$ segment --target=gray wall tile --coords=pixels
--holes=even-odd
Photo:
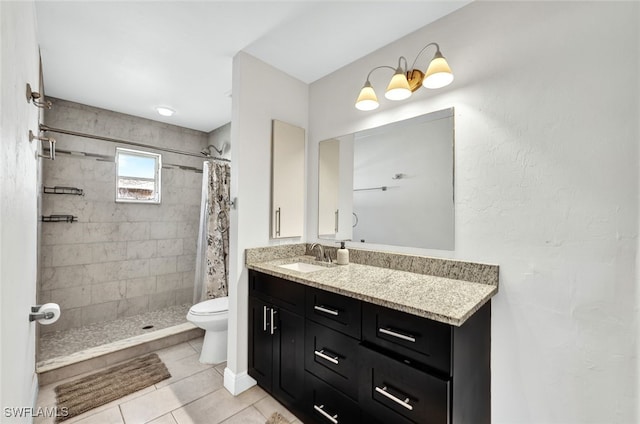
[[[115,163],[61,154],[53,161],[43,161],[43,182],[45,186],[68,186],[84,189],[84,196],[42,194],[42,215],[71,214],[78,217],[77,223],[42,223],[40,299],[58,303],[62,306],[62,318],[53,325],[43,327],[45,332],[59,330],[141,313],[149,310],[191,301],[195,268],[195,256],[200,209],[202,174],[178,169],[162,169],[162,203],[158,205],[115,203]],[[183,150],[198,152],[207,145],[207,134],[52,98],[54,106],[45,116],[45,124],[55,127]],[[56,137],[58,149],[98,154],[112,158],[115,154],[115,144],[60,134]],[[202,159],[163,153],[163,162],[202,168]]]

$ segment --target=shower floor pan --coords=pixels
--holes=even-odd
[[[184,304],[112,321],[104,322],[71,329],[41,334],[39,341],[39,353],[36,371],[39,375],[41,385],[45,384],[49,379],[64,378],[84,372],[88,369],[100,366],[106,366],[145,353],[202,336],[203,331],[187,321],[186,316],[190,305]]]

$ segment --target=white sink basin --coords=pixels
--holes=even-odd
[[[311,272],[329,269],[326,267],[312,264],[303,262],[297,262],[278,266],[280,267],[300,272]]]

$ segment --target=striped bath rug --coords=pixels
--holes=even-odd
[[[56,422],[60,422],[83,413],[99,406],[103,405],[171,377],[165,365],[156,354],[152,353],[109,368],[103,371],[98,372],[55,387],[55,391],[58,411],[65,411],[56,418]]]

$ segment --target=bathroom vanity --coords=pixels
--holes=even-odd
[[[300,256],[247,263],[249,270],[249,374],[267,391],[306,423],[489,423],[491,419],[491,382],[490,363],[491,341],[491,298],[497,291],[497,267],[495,267],[495,286],[482,278],[475,282],[392,269],[375,266],[354,263],[344,266],[315,262],[309,257]],[[296,263],[314,264],[310,269],[290,265]],[[455,269],[455,264],[440,269]],[[405,256],[400,262],[408,263]]]

